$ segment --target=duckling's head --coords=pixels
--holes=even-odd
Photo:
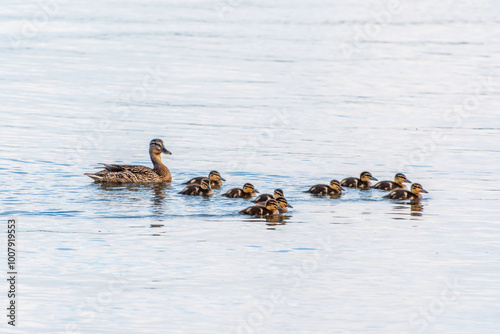
[[[283,210],[281,206],[279,206],[277,200],[273,199],[271,199],[266,202],[266,209],[270,210],[271,211],[277,210],[281,211]]]
[[[375,178],[374,178],[370,172],[365,171],[360,174],[360,179],[362,182],[366,182],[372,180],[379,181]]]
[[[335,190],[343,190],[341,191],[345,190],[341,185],[339,181],[337,180],[331,180],[329,185],[330,187],[331,188]]]
[[[162,153],[169,155],[172,155],[172,153],[166,149],[162,140],[160,139],[153,139],[150,143],[150,153],[157,155],[159,155]]]
[[[210,180],[207,178],[203,178],[201,182],[200,187],[205,190],[210,189]]]
[[[412,183],[411,181],[407,179],[407,178],[404,174],[400,173],[397,173],[394,178],[395,182],[399,184],[406,183]]]
[[[221,177],[220,173],[217,171],[211,171],[209,174],[209,179],[212,181],[218,182],[219,181],[226,181],[225,179]]]
[[[276,199],[280,197],[284,197],[284,193],[283,190],[278,188],[279,189],[275,189],[273,195],[274,199]]]
[[[283,209],[287,207],[289,208],[293,208],[294,207],[290,205],[284,197],[280,197],[276,198],[276,201],[280,207],[284,208]]]
[[[248,183],[246,183],[243,187],[243,192],[250,194],[256,192],[254,193],[259,193],[259,191],[255,190],[255,188],[252,184]]]
[[[423,189],[422,185],[418,183],[413,183],[411,187],[411,192],[415,194],[418,194],[422,192],[424,193],[428,193],[429,192],[424,189]]]

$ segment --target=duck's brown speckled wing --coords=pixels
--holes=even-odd
[[[150,182],[154,182],[160,179],[159,175],[150,168],[148,167],[137,165],[123,165],[103,164],[105,167],[105,169],[101,171],[94,174],[84,174],[89,176],[98,182],[133,183]]]

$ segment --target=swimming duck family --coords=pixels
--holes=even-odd
[[[96,173],[86,173],[84,174],[95,180],[95,182],[106,183],[153,183],[168,182],[172,180],[172,177],[170,171],[162,161],[161,154],[171,155],[172,153],[166,149],[162,140],[160,139],[154,139],[150,141],[149,150],[150,157],[154,167],[153,169],[139,165],[129,165],[103,164],[105,169]]]
[[[170,169],[162,162],[161,153],[171,155],[172,153],[166,149],[162,139],[152,139],[148,148],[153,168],[137,165],[104,164],[104,169],[96,173],[84,173],[98,183],[153,183],[168,182],[172,180]],[[289,208],[293,208],[284,196],[284,191],[278,188],[271,194],[262,194],[253,201],[254,205],[240,211],[240,214],[268,216],[287,212]],[[317,195],[330,195],[339,198],[345,189],[343,187],[357,188],[365,190],[371,188],[371,180],[378,180],[366,171],[361,173],[359,178],[351,177],[343,179],[341,183],[334,179],[328,184],[319,184],[312,186],[305,192]],[[429,193],[418,183],[413,183],[409,192],[403,183],[412,183],[403,173],[397,173],[394,177],[394,181],[380,181],[372,189],[391,191],[384,198],[400,200],[417,200],[422,198],[421,193]],[[213,187],[220,188],[225,180],[218,171],[211,171],[207,177],[196,177],[182,184],[187,186],[179,193],[184,195],[209,197],[214,195]],[[231,189],[221,195],[230,198],[239,198],[248,199],[255,196],[259,193],[251,183],[245,183],[243,187]]]

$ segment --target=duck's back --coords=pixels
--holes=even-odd
[[[244,193],[242,189],[238,188],[235,188],[228,191],[224,194],[221,195],[230,198],[240,198],[244,197]]]
[[[261,194],[263,195],[259,195],[254,201],[251,202],[256,203],[264,203],[268,201],[269,199],[273,199],[274,198],[273,195],[269,194]]]
[[[242,214],[254,216],[263,216],[277,214],[278,212],[271,211],[269,210],[265,207],[256,205],[257,206],[252,206],[240,211],[239,213]]]
[[[353,177],[349,177],[344,179],[341,181],[341,186],[346,187],[359,187],[361,182],[362,181],[358,178]]]
[[[88,173],[84,174],[99,182],[133,183],[150,182],[159,182],[163,181],[161,177],[152,169],[148,167],[144,166],[136,165],[123,165],[107,164],[103,164],[105,167],[105,169],[97,173],[93,174]]]
[[[328,194],[331,189],[328,185],[325,185],[319,184],[313,186],[307,191],[305,192],[319,195],[324,195]]]
[[[420,197],[419,196],[407,190],[402,189],[398,189],[390,192],[388,195],[384,196],[384,198],[396,199],[399,200],[413,199],[417,199]]]
[[[374,185],[373,188],[376,189],[382,190],[389,191],[400,189],[406,189],[406,186],[402,185],[399,184],[393,181],[381,181]]]

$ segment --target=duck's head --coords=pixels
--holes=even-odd
[[[283,190],[278,188],[279,189],[275,189],[273,195],[274,199],[276,199],[280,197],[284,197],[284,193]]]
[[[405,175],[401,173],[397,173],[394,178],[395,182],[399,184],[406,183],[412,183]]]
[[[343,190],[341,191],[345,190],[341,185],[339,181],[337,180],[331,180],[329,185],[330,187],[331,188],[335,190]]]
[[[157,155],[159,155],[162,153],[169,155],[172,155],[172,153],[166,149],[162,140],[160,139],[153,139],[150,143],[150,153]]]
[[[253,193],[259,193],[259,191],[255,190],[255,188],[252,184],[248,183],[246,183],[243,187],[243,192],[250,194]]]
[[[424,193],[428,193],[429,192],[424,189],[423,189],[422,185],[418,183],[413,183],[411,187],[411,192],[415,194],[418,194],[422,192]]]
[[[207,178],[203,178],[205,179],[202,179],[200,186],[202,189],[207,190],[211,189],[210,186],[210,180]]]
[[[360,180],[363,182],[367,182],[371,180],[378,181],[378,179],[374,178],[370,172],[365,171],[360,174]]]
[[[290,205],[284,197],[280,197],[276,198],[276,203],[277,201],[278,205],[284,209],[287,207],[289,208],[293,208],[294,207]]]
[[[273,199],[271,199],[266,202],[266,209],[272,211],[276,210],[283,211],[283,208],[278,204],[277,200]]]
[[[219,181],[226,181],[225,179],[221,177],[220,173],[217,171],[211,171],[209,174],[209,179],[212,181],[218,182]]]

